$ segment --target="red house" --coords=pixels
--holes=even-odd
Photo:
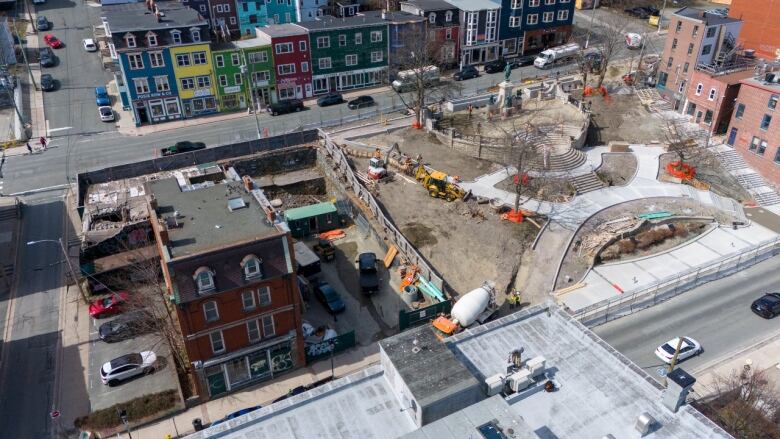
[[[281,24],[256,28],[257,37],[265,44],[271,44],[276,72],[276,87],[279,100],[308,98],[312,96],[312,85],[311,58],[309,44],[308,30],[294,24]]]

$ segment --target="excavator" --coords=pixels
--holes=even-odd
[[[368,172],[367,173],[368,177],[374,180],[381,180],[388,176],[387,170],[390,163],[405,174],[410,174],[413,167],[413,163],[412,159],[401,152],[397,143],[393,143],[390,149],[383,155],[380,149],[376,148],[373,155],[369,160]],[[392,157],[394,153],[398,153],[396,157]]]
[[[447,201],[452,201],[465,198],[467,194],[463,189],[456,184],[457,178],[450,177],[446,174],[440,171],[432,170],[429,171],[421,162],[415,170],[415,178],[421,182],[431,197],[444,199]]]

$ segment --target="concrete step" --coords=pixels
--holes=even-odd
[[[748,167],[747,163],[742,158],[736,151],[732,150],[728,150],[722,151],[716,153],[718,158],[727,170],[734,170],[743,169]]]
[[[574,186],[578,193],[581,194],[595,190],[603,188],[604,186],[603,182],[597,177],[595,173],[591,172],[590,173],[584,174],[574,177],[569,178],[570,183]]]
[[[746,189],[756,188],[767,185],[766,181],[762,177],[756,173],[749,174],[744,174],[736,175],[737,181]]]
[[[548,160],[547,166],[545,167],[541,157],[533,165],[533,169],[538,170],[561,172],[569,171],[575,169],[583,164],[587,158],[583,152],[573,149],[569,149],[566,153],[557,155],[551,155]]]
[[[757,194],[753,194],[755,199],[761,206],[768,206],[773,205],[780,204],[780,195],[773,191],[771,192],[766,192]]]

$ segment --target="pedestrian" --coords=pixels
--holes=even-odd
[[[42,146],[43,150],[46,150],[47,144],[46,138],[43,136],[41,136],[39,140],[39,142]]]
[[[469,104],[468,107],[468,117],[471,118],[472,116],[473,109],[473,105],[471,104]]]
[[[26,144],[26,146],[30,154],[34,153],[33,152],[33,150],[30,144],[29,143],[28,141]]]

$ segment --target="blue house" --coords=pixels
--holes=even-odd
[[[532,54],[548,48],[563,44],[571,37],[575,5],[573,0],[501,0],[501,5],[499,33],[503,55],[509,57],[524,54]]]
[[[295,23],[297,20],[297,13],[296,0],[267,0],[267,16],[270,24],[280,24]]]
[[[268,12],[267,3],[274,0],[236,0],[236,6],[241,36],[254,36],[254,31],[256,27],[266,26],[268,23]]]

